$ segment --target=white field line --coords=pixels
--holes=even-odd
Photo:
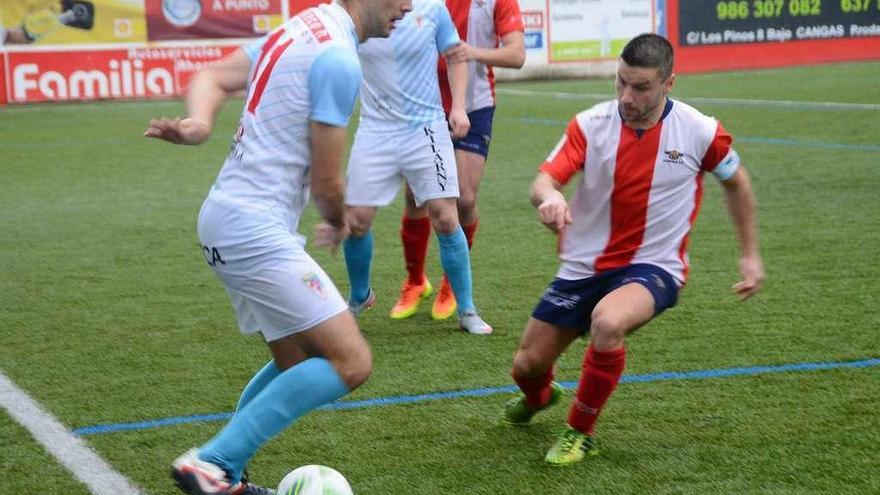
[[[131,481],[117,472],[93,451],[78,437],[74,435],[26,393],[15,385],[7,376],[0,371],[0,406],[7,410],[14,420],[26,428],[41,445],[95,495],[145,495],[143,491],[133,485]]]
[[[743,106],[789,108],[809,110],[880,110],[880,104],[862,103],[824,102],[781,100],[744,99],[700,97],[688,97],[680,96],[678,99],[695,103],[700,103],[733,106]],[[522,96],[543,97],[559,99],[582,99],[609,100],[615,98],[613,94],[582,93],[572,92],[554,92],[527,90],[508,88],[497,88],[496,93],[514,96]]]

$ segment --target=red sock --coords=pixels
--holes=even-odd
[[[424,279],[424,268],[431,231],[431,222],[429,217],[415,218],[403,217],[400,231],[409,282],[416,285],[422,284]]]
[[[625,348],[607,352],[596,351],[591,344],[585,354],[581,376],[575,399],[572,404],[568,420],[569,425],[576,430],[589,435],[593,433],[595,423],[603,407],[614,390],[622,374],[625,364],[626,352]]]
[[[473,223],[469,225],[465,225],[462,227],[466,237],[469,250],[471,249],[473,244],[475,233],[479,224],[479,220],[473,222]]]
[[[549,401],[551,397],[551,389],[550,384],[554,376],[552,368],[541,376],[532,378],[519,376],[515,373],[512,374],[513,379],[525,395],[526,405],[533,409],[545,406]]]

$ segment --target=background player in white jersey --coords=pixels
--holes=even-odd
[[[493,67],[521,68],[525,60],[524,28],[517,0],[447,0],[446,3],[463,42],[448,59],[452,61],[465,60],[469,67],[466,108],[471,124],[470,133],[454,142],[459,179],[460,196],[458,202],[459,218],[470,248],[473,243],[478,224],[477,198],[491,139],[495,105],[495,81]],[[391,317],[402,318],[414,314],[420,301],[432,293],[432,287],[424,273],[424,267],[431,227],[425,209],[416,207],[411,192],[407,188],[407,203],[402,221],[401,236],[408,275]],[[457,302],[448,280],[444,275],[432,308],[432,318],[446,319],[456,312]],[[449,86],[441,67],[440,76],[441,92],[446,111],[450,110]]]
[[[458,219],[456,200],[459,193],[456,167],[449,126],[454,137],[461,138],[468,132],[469,124],[465,109],[465,94],[468,72],[467,65],[461,60],[447,65],[453,93],[448,125],[442,106],[437,74],[438,53],[450,53],[461,42],[443,0],[413,0],[413,12],[406,15],[388,39],[372,39],[358,47],[364,73],[361,97],[360,122],[350,156],[346,191],[347,223],[352,231],[343,244],[351,288],[349,304],[355,314],[374,304],[376,299],[370,284],[370,267],[373,251],[373,235],[371,229],[378,207],[389,205],[399,191],[402,177],[410,184],[419,205],[424,205],[438,234],[441,261],[459,301],[459,323],[461,328],[473,334],[488,334],[493,330],[477,314],[471,295],[471,274],[467,241]]]
[[[323,270],[304,250],[304,239],[296,230],[310,193],[324,222],[316,227],[316,245],[336,248],[346,235],[341,168],[347,125],[360,86],[361,72],[356,50],[359,43],[371,37],[387,37],[396,21],[412,8],[410,0],[344,0],[312,8],[300,13],[267,36],[252,70],[247,97],[233,147],[200,212],[198,230],[205,258],[229,292],[242,333],[261,332],[270,349],[273,359],[254,376],[243,392],[232,420],[211,440],[174,461],[171,473],[182,490],[191,494],[255,494],[272,492],[240,479],[245,465],[261,446],[306,413],[351,391],[365,381],[372,368],[372,355],[343,299]],[[220,65],[229,72],[220,76],[208,74],[199,84],[217,85],[205,93],[188,93],[189,119],[152,121],[145,135],[191,144],[207,137],[217,107],[228,89],[247,85],[248,56],[241,51]]]
[[[739,271],[742,278],[732,289],[743,300],[758,292],[765,274],[758,246],[755,203],[748,176],[731,144],[732,138],[717,121],[680,102],[666,98],[674,84],[672,47],[666,39],[650,33],[633,38],[622,51],[616,82],[617,100],[599,104],[573,117],[561,141],[541,167],[531,187],[531,199],[543,224],[561,236],[559,254],[561,264],[555,279],[546,290],[528,322],[513,363],[512,375],[524,395],[507,402],[503,417],[511,424],[527,424],[535,413],[559,401],[563,390],[553,381],[553,365],[564,349],[583,333],[591,336],[575,398],[571,407],[567,428],[544,458],[549,464],[566,465],[598,453],[592,434],[597,417],[618,382],[625,365],[625,336],[676,303],[679,287],[686,281],[688,236],[699,209],[704,171],[713,173],[721,182],[740,245]],[[570,205],[560,189],[578,172],[583,172]]]

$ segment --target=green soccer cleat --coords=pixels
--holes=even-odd
[[[596,442],[593,437],[582,433],[568,426],[547,453],[545,457],[545,462],[553,466],[565,466],[582,461],[586,457],[594,457],[599,455]]]
[[[509,424],[521,426],[528,424],[535,414],[556,404],[564,394],[564,390],[562,386],[555,382],[551,382],[551,395],[547,404],[542,407],[534,409],[527,406],[525,396],[522,394],[508,401],[505,406],[504,415],[504,421]]]

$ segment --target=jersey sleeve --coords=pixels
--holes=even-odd
[[[544,163],[539,167],[539,171],[547,173],[561,184],[565,184],[578,172],[583,170],[586,159],[587,139],[575,117],[569,123],[565,132],[557,145],[550,154]]]
[[[437,27],[437,30],[435,42],[439,53],[442,53],[460,43],[460,38],[456,28],[452,21],[450,13],[444,3],[438,3],[433,13]]]
[[[311,113],[310,120],[338,127],[346,127],[350,118],[359,89],[362,77],[361,69],[356,56],[344,47],[339,46],[326,49],[316,58],[309,71],[308,82]]]
[[[267,36],[264,36],[242,46],[241,48],[251,61],[251,67],[255,65],[261,53],[263,45],[267,41]]]
[[[497,0],[494,7],[494,15],[495,31],[498,36],[501,37],[510,32],[519,31],[524,31],[524,26],[518,1],[516,0]]]
[[[731,177],[736,171],[740,162],[738,153],[732,147],[733,137],[723,127],[719,121],[712,140],[701,162],[701,168],[706,171],[711,172],[720,180],[725,180]]]

